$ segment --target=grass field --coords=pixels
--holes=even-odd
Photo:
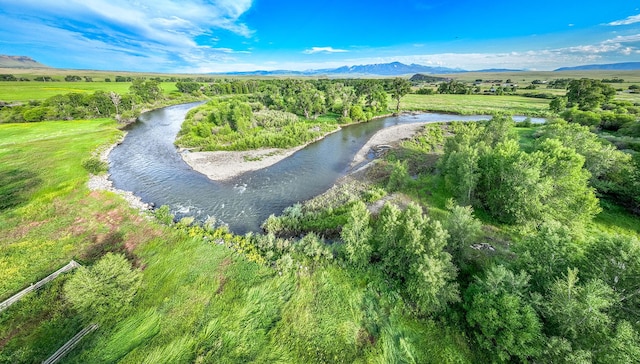
[[[474,114],[490,114],[502,111],[507,111],[515,115],[540,116],[547,116],[549,113],[549,100],[516,96],[471,95],[451,95],[445,94],[423,95],[410,94],[403,97],[401,101],[401,109],[408,111],[432,111],[454,113],[469,115]]]
[[[0,205],[0,256],[0,276],[12,278],[0,280],[0,298],[5,298],[23,287],[65,264],[73,257],[80,253],[90,240],[88,236],[74,233],[74,226],[89,209],[97,207],[86,199],[88,174],[81,164],[82,160],[90,155],[100,145],[113,142],[121,133],[115,128],[115,121],[103,120],[52,122],[32,124],[12,124],[0,125],[0,194],[2,198]],[[101,230],[96,225],[97,233]]]
[[[113,91],[120,94],[128,93],[132,82],[66,82],[62,81],[52,82],[41,82],[37,81],[23,82],[17,82],[5,81],[0,83],[0,101],[11,102],[23,102],[31,100],[43,100],[59,94],[76,93],[92,93],[96,91]],[[164,82],[160,84],[165,93],[177,92],[174,82]]]

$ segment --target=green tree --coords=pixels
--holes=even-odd
[[[452,200],[448,200],[447,205],[449,213],[443,225],[449,235],[448,244],[448,250],[457,261],[461,260],[463,249],[473,242],[479,237],[482,230],[482,223],[473,216],[473,208],[470,206],[460,206],[455,204]]]
[[[162,90],[160,87],[160,82],[152,79],[146,80],[139,78],[132,81],[132,85],[130,87],[130,92],[141,99],[144,102],[149,102],[158,100],[162,94]]]
[[[394,205],[388,202],[383,205],[383,206],[379,213],[378,218],[374,226],[374,252],[378,254],[378,259],[383,260],[394,261],[398,258],[394,257],[399,254],[398,241],[400,218],[401,211]]]
[[[517,256],[517,260],[515,266],[527,272],[531,275],[531,284],[534,291],[542,293],[553,283],[563,275],[568,267],[572,266],[580,252],[572,233],[571,229],[563,225],[556,221],[546,221],[538,227],[536,231],[527,235],[514,245],[513,250]]]
[[[200,90],[201,85],[199,83],[195,82],[178,81],[175,85],[178,90],[179,91],[183,93],[193,93],[199,90]]]
[[[547,322],[546,329],[554,336],[565,338],[572,342],[575,348],[592,351],[607,341],[608,334],[610,330],[611,320],[606,311],[616,302],[616,296],[610,287],[600,280],[589,280],[583,285],[578,284],[578,269],[568,269],[566,276],[557,280],[551,286],[545,300],[542,311],[544,317]]]
[[[397,77],[393,80],[392,84],[391,93],[392,98],[396,100],[396,113],[398,113],[400,108],[400,101],[402,97],[410,92],[411,88],[411,83],[406,79]]]
[[[602,103],[609,102],[615,95],[615,89],[609,85],[603,83],[599,80],[595,80],[583,78],[578,80],[571,80],[568,85],[566,97],[570,105],[576,105],[579,109],[584,111],[593,110],[599,107]]]
[[[366,267],[369,263],[371,258],[372,252],[371,240],[372,236],[372,229],[369,225],[370,218],[370,214],[365,205],[362,201],[357,201],[351,208],[347,222],[342,229],[341,237],[345,244],[348,259],[356,266],[362,268]]]
[[[460,204],[471,204],[473,201],[479,177],[479,153],[477,149],[468,145],[461,145],[458,149],[451,152],[447,155],[446,161],[442,167],[446,186]]]
[[[74,274],[64,286],[65,297],[77,311],[91,319],[104,320],[112,318],[132,301],[141,283],[141,272],[133,268],[123,255],[108,253],[91,267],[79,267]]]
[[[250,105],[244,102],[234,99],[229,103],[227,119],[229,126],[230,124],[231,129],[237,132],[242,132],[249,129],[251,126],[252,111]]]
[[[476,277],[465,293],[466,320],[472,329],[476,341],[480,347],[490,353],[494,360],[501,362],[509,362],[518,359],[522,362],[528,362],[541,354],[543,339],[541,323],[528,297],[528,284],[529,276],[523,272],[517,275],[503,266],[494,265],[486,273],[484,278]]]
[[[544,198],[548,193],[549,186],[541,182],[541,161],[537,156],[533,156],[521,151],[518,143],[514,140],[507,140],[506,142],[500,143],[493,149],[481,157],[479,163],[481,174],[478,184],[478,197],[486,210],[499,221],[510,224],[519,223],[525,223],[541,221],[544,216]]]
[[[585,226],[601,209],[593,188],[588,185],[590,175],[588,171],[583,168],[585,158],[571,149],[563,146],[561,142],[555,139],[547,139],[540,143],[533,156],[541,161],[541,184],[551,186],[544,197],[546,214],[552,219],[559,221],[568,226],[577,227]]]
[[[312,114],[316,115],[324,111],[324,96],[323,92],[318,90],[310,82],[304,81],[298,84],[296,88],[296,92],[290,97],[294,99],[294,104],[296,109],[296,113],[302,113],[307,119],[311,117]]]
[[[406,184],[409,177],[408,171],[408,167],[406,161],[395,161],[391,163],[392,170],[389,179],[387,183],[387,190],[392,191],[397,191],[402,189]]]
[[[420,312],[426,313],[435,312],[444,308],[448,304],[459,300],[458,288],[455,280],[457,273],[455,267],[451,261],[451,255],[444,251],[447,241],[447,233],[438,221],[433,221],[423,215],[420,207],[412,203],[399,215],[397,220],[393,221],[394,214],[393,209],[388,209],[383,221],[386,240],[391,246],[380,245],[382,260],[385,271],[399,283],[405,290]]]
[[[586,279],[596,279],[604,282],[613,289],[619,298],[617,303],[610,312],[619,318],[631,318],[635,321],[640,319],[640,314],[637,310],[640,305],[640,282],[638,278],[640,274],[640,241],[635,238],[622,235],[607,235],[596,236],[587,244],[582,258],[580,262],[581,274]]]
[[[610,341],[607,345],[602,345],[605,352],[598,356],[599,362],[606,363],[636,363],[640,362],[640,336],[630,323],[626,321],[620,321],[617,325],[614,333]]]

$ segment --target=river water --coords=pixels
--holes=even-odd
[[[216,182],[193,170],[183,161],[173,143],[188,110],[200,104],[193,103],[164,108],[142,114],[137,122],[130,127],[128,134],[120,145],[113,149],[109,158],[109,171],[115,187],[124,190],[131,191],[145,202],[152,203],[156,206],[168,205],[177,217],[192,216],[201,222],[213,216],[221,223],[227,224],[232,232],[241,234],[251,231],[259,231],[261,223],[271,214],[279,214],[286,207],[309,199],[324,192],[334,185],[337,179],[349,172],[350,165],[355,155],[378,130],[394,125],[421,122],[466,121],[489,120],[490,116],[478,115],[470,116],[430,113],[389,117],[347,127],[308,146],[273,166],[257,171],[247,173],[225,182]]]

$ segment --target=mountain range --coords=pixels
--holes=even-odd
[[[50,68],[45,65],[40,63],[29,57],[25,56],[18,56],[0,55],[0,68]]]
[[[601,64],[597,64],[585,65],[573,67],[565,67],[559,68],[553,71],[567,71],[590,70],[618,70],[622,71],[631,70],[640,70],[640,62],[623,62],[625,63]]]
[[[245,72],[210,73],[213,74],[243,76],[277,76],[281,75],[300,76],[328,76],[341,77],[374,76],[399,76],[415,74],[449,74],[469,72],[517,72],[525,70],[513,69],[502,69],[494,68],[470,71],[458,68],[452,68],[440,66],[428,66],[416,64],[406,64],[399,62],[393,62],[389,63],[360,65],[352,66],[344,66],[336,68],[320,69],[313,69],[304,71],[276,70],[271,71],[261,70]],[[559,68],[553,71],[610,70],[640,70],[640,62],[623,62],[625,63],[602,64],[595,64],[572,67],[565,67]],[[49,67],[27,56],[18,56],[0,55],[0,68],[49,68]]]
[[[393,62],[389,63],[349,66],[343,66],[338,68],[324,69],[314,69],[302,71],[280,70],[270,71],[258,70],[260,71],[238,72],[216,73],[217,74],[240,75],[289,75],[318,76],[324,75],[331,76],[354,76],[365,75],[392,76],[405,75],[418,73],[439,74],[458,73],[467,71],[457,68],[451,68],[436,66],[436,67],[413,64],[408,65],[398,62]]]

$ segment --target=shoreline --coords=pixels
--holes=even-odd
[[[313,141],[300,146],[287,149],[268,148],[245,151],[228,151],[194,152],[183,150],[179,152],[183,160],[194,170],[214,181],[227,181],[248,172],[252,172],[269,167],[285,159],[312,143],[322,139],[328,135],[341,130],[339,128]],[[416,134],[427,122],[414,123],[397,125],[382,129],[375,133],[356,154],[351,164],[351,168],[366,161],[370,149],[375,146],[383,144],[395,144]]]
[[[129,205],[131,207],[142,212],[152,210],[153,206],[142,201],[141,198],[135,195],[130,191],[121,190],[113,187],[113,183],[109,178],[110,174],[106,173],[95,175],[90,173],[88,183],[87,181],[87,186],[90,191],[108,191],[117,194],[123,198]],[[114,143],[105,147],[105,149],[99,152],[99,159],[104,162],[108,163],[108,156],[113,149],[122,142],[126,135],[125,131],[121,138]]]

